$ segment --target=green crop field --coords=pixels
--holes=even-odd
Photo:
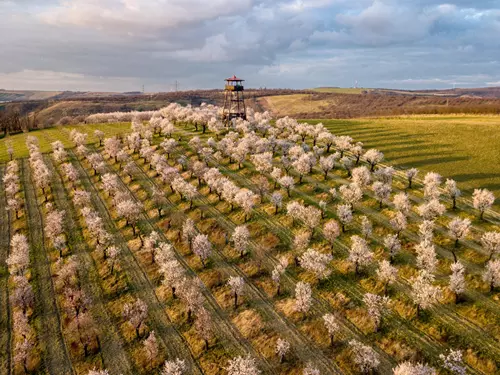
[[[365,148],[376,148],[382,151],[390,164],[398,168],[407,168],[414,167],[427,171],[435,171],[447,178],[452,178],[459,182],[460,186],[470,194],[474,188],[486,188],[494,191],[496,196],[500,198],[500,117],[494,116],[411,116],[398,118],[382,118],[351,120],[328,120],[308,121],[312,123],[321,122],[335,134],[352,136],[354,140],[363,142]]]

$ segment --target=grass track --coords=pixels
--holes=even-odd
[[[203,292],[212,312],[218,316],[217,323],[219,334],[223,332],[226,338],[231,338],[232,342],[227,343],[234,347],[242,354],[247,353],[251,353],[254,357],[258,357],[267,370],[267,373],[275,373],[268,362],[261,356],[257,354],[251,345],[239,332],[235,326],[231,323],[227,313],[220,307],[210,291],[204,288]],[[150,228],[149,231],[156,231],[164,242],[170,242],[163,233],[163,231],[154,224],[152,219],[143,211],[142,225]],[[123,188],[127,190],[136,201],[140,202],[139,198],[136,195],[122,179],[116,171],[108,164],[111,173],[115,173]],[[177,259],[191,275],[196,275],[196,273],[182,257],[174,246],[177,255]],[[152,183],[139,165],[137,165],[139,171],[141,171],[144,177],[146,178],[140,181],[141,185],[144,183]]]
[[[0,346],[6,350],[0,350],[0,373],[7,374],[11,373],[11,311],[9,299],[9,290],[8,285],[9,273],[8,268],[5,262],[9,254],[11,227],[10,214],[6,209],[6,197],[4,189],[3,178],[6,169],[0,166],[0,181],[1,185],[0,194],[0,315],[0,332],[6,333],[0,336]]]
[[[46,253],[43,229],[43,218],[40,210],[34,183],[32,179],[28,160],[24,159],[21,168],[21,179],[25,194],[25,200],[29,241],[31,247],[30,256],[32,260],[35,287],[36,311],[37,317],[40,321],[38,328],[39,342],[43,352],[43,360],[46,371],[50,374],[73,375],[75,374],[62,334],[61,322],[57,305],[55,292],[50,269],[50,265]]]
[[[107,369],[113,374],[130,374],[134,373],[130,360],[130,356],[126,352],[123,347],[123,341],[119,335],[115,326],[106,309],[106,303],[103,291],[100,286],[100,278],[95,266],[93,259],[90,255],[90,250],[79,227],[77,215],[69,197],[63,185],[61,176],[54,166],[51,158],[46,154],[45,162],[52,174],[52,180],[51,185],[54,198],[57,209],[66,211],[65,226],[69,245],[71,249],[71,253],[76,256],[79,267],[79,280],[86,295],[91,298],[91,302],[90,310],[100,332],[101,352],[103,367]]]
[[[186,353],[188,349],[182,338],[166,315],[162,304],[155,293],[155,289],[144,270],[128,246],[126,241],[117,227],[103,200],[100,196],[91,178],[71,149],[69,152],[71,162],[79,172],[80,180],[85,188],[91,195],[91,199],[94,207],[105,223],[107,228],[114,237],[117,246],[121,248],[120,257],[124,269],[128,276],[130,281],[129,286],[135,294],[143,300],[148,306],[148,320],[151,324],[151,328],[154,329],[163,345],[167,350],[169,358],[182,358],[186,360],[193,374],[202,374],[201,370],[196,362],[190,353]]]

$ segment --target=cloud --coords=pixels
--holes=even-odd
[[[4,87],[14,87],[20,90],[30,90],[37,87],[43,87],[44,90],[53,91],[60,91],[63,86],[66,90],[79,91],[108,91],[110,87],[116,87],[120,91],[138,91],[139,83],[135,79],[126,77],[104,77],[88,76],[81,74],[49,71],[23,70],[18,72],[0,74],[0,81]]]
[[[472,3],[464,0],[223,0],[60,0],[0,1],[1,24],[0,34],[10,36],[0,39],[0,49],[6,58],[0,59],[0,88],[69,89],[118,91],[137,90],[143,84],[152,91],[168,90],[175,80],[181,81],[181,88],[207,88],[220,87],[225,76],[236,73],[247,79],[246,85],[274,87],[311,87],[317,85],[350,86],[357,80],[364,87],[445,87],[456,81],[469,85],[483,85],[500,80],[497,68],[500,57],[500,0],[486,0]]]
[[[146,1],[142,0],[65,0],[55,7],[49,9],[38,15],[41,20],[53,25],[72,25],[91,28],[113,33],[127,33],[133,36],[136,35],[147,36],[163,30],[168,30],[183,26],[204,22],[220,17],[230,16],[249,9],[252,4],[251,0],[234,1],[230,0],[150,0]]]

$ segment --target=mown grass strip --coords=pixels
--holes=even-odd
[[[43,360],[46,370],[51,374],[71,375],[75,374],[62,333],[61,321],[56,300],[56,296],[51,273],[50,266],[45,247],[43,224],[43,217],[40,210],[34,183],[32,179],[28,159],[22,159],[22,184],[24,189],[27,218],[27,227],[31,249],[30,254],[33,270],[35,287],[34,288],[36,303],[36,315],[39,320],[38,328],[39,342],[43,352]]]
[[[77,257],[80,270],[79,275],[79,280],[85,293],[92,300],[90,310],[100,332],[103,368],[107,369],[113,374],[133,374],[134,370],[130,361],[130,355],[124,350],[122,338],[118,334],[116,327],[106,309],[105,297],[102,289],[100,285],[100,278],[95,266],[93,259],[90,254],[90,250],[85,240],[81,229],[78,222],[78,216],[64,187],[60,173],[54,166],[51,158],[47,156],[45,162],[52,174],[52,181],[51,185],[55,202],[57,209],[66,211],[65,222],[65,226],[69,245],[72,253]]]
[[[136,296],[140,297],[148,306],[148,314],[151,325],[167,350],[169,358],[180,358],[186,360],[189,364],[193,374],[202,374],[201,369],[189,350],[182,337],[176,329],[165,313],[164,307],[156,295],[154,286],[149,279],[127,244],[126,240],[116,225],[104,201],[99,194],[91,177],[81,163],[72,150],[69,150],[70,161],[79,172],[80,180],[87,191],[91,193],[93,206],[104,221],[107,228],[114,236],[117,246],[121,247],[120,257],[123,267],[129,278],[130,282],[129,286]]]
[[[11,321],[11,310],[9,300],[9,290],[8,286],[9,272],[5,262],[9,254],[11,229],[10,213],[6,209],[7,204],[3,181],[5,170],[4,166],[0,166],[0,255],[0,332],[3,332],[0,336],[0,346],[6,350],[0,350],[0,373],[11,374],[11,336],[12,332]]]

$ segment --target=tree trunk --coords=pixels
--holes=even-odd
[[[237,304],[238,294],[236,293],[234,293],[234,309],[235,309],[237,308]]]
[[[457,258],[456,255],[455,250],[450,251],[452,252],[455,264],[457,262]]]
[[[455,210],[456,208],[456,197],[453,197],[453,205],[452,209]]]
[[[278,208],[279,210],[278,205],[276,205],[275,208],[275,215],[279,214],[278,213]]]
[[[209,349],[209,342],[206,338],[204,341],[205,341],[205,350],[208,351]]]
[[[278,283],[277,290],[277,296],[281,295],[280,294],[280,283]]]
[[[175,299],[176,299],[176,288],[172,286],[171,288],[172,294],[172,298]]]

